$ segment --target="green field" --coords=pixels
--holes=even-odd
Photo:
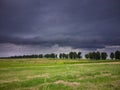
[[[0,59],[0,90],[120,90],[120,60],[116,61],[118,60],[71,60],[47,59]]]

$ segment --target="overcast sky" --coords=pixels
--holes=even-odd
[[[52,52],[56,53],[63,52],[76,51],[80,51],[85,52],[95,50],[111,52],[111,51],[120,50],[120,0],[0,0],[0,56],[5,56],[18,55],[27,54],[48,53],[52,53]]]

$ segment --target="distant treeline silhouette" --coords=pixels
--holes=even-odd
[[[59,55],[54,53],[48,54],[42,55],[44,54],[38,54],[28,55],[16,56],[12,56],[8,58],[52,58],[67,59],[81,59],[82,57],[81,53],[82,54],[81,52],[69,52],[68,54],[64,53],[60,53]],[[108,56],[109,55],[105,52],[101,52],[97,51],[98,52],[92,52],[85,54],[85,58],[87,59],[94,60],[106,60]],[[113,61],[113,59],[118,60],[120,60],[120,51],[114,51],[116,52],[112,52],[110,53],[110,57]]]

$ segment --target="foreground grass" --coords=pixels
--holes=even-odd
[[[120,90],[120,62],[118,61],[112,60],[114,61],[108,60],[104,61],[102,60],[98,61],[80,60],[55,60],[49,59],[51,60],[45,59],[20,59],[12,60],[14,59],[9,60],[5,59],[7,60],[0,60],[0,90],[57,90],[55,89],[60,90]]]

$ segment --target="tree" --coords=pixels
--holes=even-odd
[[[59,55],[60,60],[61,59],[63,58],[63,54],[61,52]]]
[[[68,59],[69,58],[68,54],[65,54],[65,59]]]
[[[93,54],[93,59],[96,60],[96,53],[95,52],[91,53]]]
[[[52,53],[51,55],[50,53],[50,58],[56,58],[56,54]]]
[[[69,54],[69,58],[72,59],[73,59],[73,52],[70,52]]]
[[[76,59],[78,56],[76,52],[70,52],[69,54],[69,58],[72,59]]]
[[[88,59],[89,59],[89,54],[85,54],[85,58]]]
[[[96,60],[96,56],[97,58],[96,53],[97,52],[90,52],[88,55],[90,59]]]
[[[81,53],[82,52],[78,52],[78,56],[77,56],[79,59],[82,58]]]
[[[66,54],[64,52],[63,54],[63,58],[65,59],[66,58]]]
[[[39,54],[39,58],[43,58],[43,54]]]
[[[45,58],[49,58],[49,54],[45,54],[44,56]]]
[[[111,51],[110,58],[113,60],[115,58],[115,54],[112,52]]]
[[[115,58],[116,60],[120,60],[120,51],[116,51],[115,54]]]
[[[100,53],[101,52],[96,52],[96,59],[99,60],[100,60],[100,56],[101,58]]]
[[[78,54],[75,52],[73,52],[73,59],[74,59],[78,58]]]
[[[102,60],[106,60],[107,56],[107,53],[106,52],[102,52],[101,54],[101,58]]]
[[[90,57],[88,58],[93,59],[93,55],[90,51],[89,56]]]

